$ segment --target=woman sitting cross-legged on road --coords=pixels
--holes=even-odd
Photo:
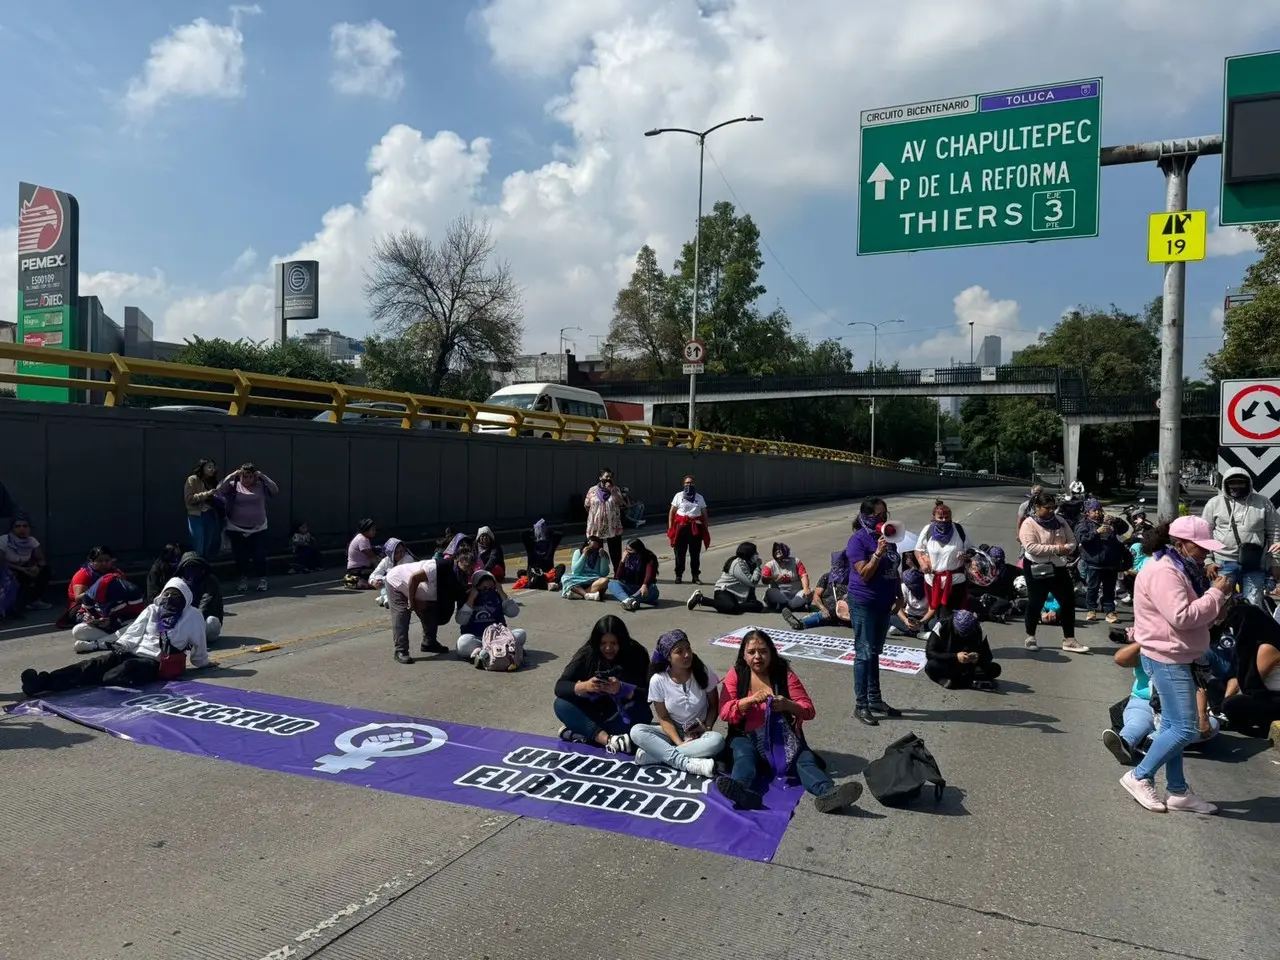
[[[862,784],[850,781],[837,786],[824,770],[824,763],[807,745],[803,732],[803,723],[816,717],[815,707],[801,682],[763,630],[749,630],[742,642],[734,669],[725,677],[719,717],[729,725],[729,745],[734,759],[730,775],[716,778],[716,788],[740,809],[761,809],[763,796],[753,787],[761,764],[768,767],[773,779],[794,774],[814,798],[819,812],[830,813],[856,803],[862,792]]]
[[[554,713],[563,725],[559,737],[568,742],[587,743],[603,747],[610,753],[631,753],[633,748],[628,734],[634,723],[649,724],[653,718],[647,702],[649,655],[643,646],[632,638],[624,621],[613,615],[606,615],[596,623],[587,641],[574,655],[555,685]]]
[[[791,629],[799,631],[818,626],[849,626],[848,585],[848,558],[842,549],[831,554],[831,569],[819,578],[813,593],[813,605],[816,611],[799,618],[790,608],[781,610],[783,618]]]
[[[604,548],[605,542],[598,536],[588,536],[581,547],[574,551],[568,571],[563,575],[562,597],[601,601],[605,599],[610,577],[610,559]]]
[[[723,749],[726,740],[722,734],[712,729],[717,718],[719,705],[718,679],[694,652],[685,631],[671,630],[659,637],[652,660],[648,690],[648,699],[657,720],[656,724],[635,724],[629,733],[636,748],[635,764],[662,764],[689,773],[710,778],[714,773],[714,759]]]
[[[775,542],[772,546],[772,559],[764,564],[760,577],[766,585],[764,603],[767,610],[780,612],[785,610],[798,611],[808,610],[812,592],[807,571],[803,563],[793,555],[787,543]]]
[[[688,609],[693,610],[700,606],[708,606],[723,614],[759,613],[763,611],[763,605],[756,596],[755,588],[760,585],[763,565],[755,544],[751,542],[743,542],[736,547],[735,555],[726,560],[721,576],[715,583],[713,597],[707,597],[699,590],[693,592],[687,602]]]
[[[458,657],[476,663],[476,654],[482,649],[484,633],[488,627],[495,624],[507,625],[508,619],[520,615],[520,606],[515,600],[507,595],[491,571],[477,568],[472,574],[470,590],[455,619],[463,631],[455,644]],[[524,629],[511,628],[517,643],[522,647],[527,639]]]
[[[620,601],[626,610],[634,611],[642,604],[657,606],[659,593],[656,583],[659,568],[657,556],[646,548],[641,539],[633,538],[626,545],[614,579],[610,580],[607,586],[609,595]]]
[[[928,636],[926,647],[927,661],[924,670],[930,679],[948,689],[993,689],[1001,671],[1000,665],[994,662],[990,646],[976,614],[967,610],[959,610],[940,619]]]

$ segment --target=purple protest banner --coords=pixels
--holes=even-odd
[[[120,688],[92,688],[25,702],[9,712],[28,714],[53,714],[132,742],[264,769],[619,833],[751,860],[771,860],[804,789],[771,782],[763,811],[736,811],[706,779],[657,765],[638,765],[595,748],[567,744],[557,739],[391,715],[196,682],[173,682],[144,692]]]

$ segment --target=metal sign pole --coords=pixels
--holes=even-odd
[[[1159,427],[1158,514],[1161,521],[1177,518],[1179,511],[1182,445],[1183,366],[1186,262],[1172,262],[1165,265],[1162,301],[1160,415]],[[1175,213],[1187,210],[1188,174],[1196,158],[1195,153],[1170,153],[1157,161],[1166,178],[1166,211]]]
[[[697,340],[697,325],[699,309],[699,295],[700,291],[699,278],[700,234],[703,199],[703,183],[705,160],[705,134],[698,137],[700,154],[697,218],[695,232],[694,268],[691,325],[691,340]],[[688,428],[691,432],[696,430],[696,373],[689,374]]]

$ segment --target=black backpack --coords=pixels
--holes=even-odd
[[[882,757],[869,763],[864,772],[867,787],[879,802],[887,806],[903,806],[918,798],[925,783],[933,783],[935,803],[941,800],[946,784],[935,759],[920,738],[912,732],[887,747]]]

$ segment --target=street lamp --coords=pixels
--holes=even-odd
[[[872,371],[878,364],[878,330],[880,326],[904,322],[900,317],[878,323],[873,323],[866,321],[857,321],[849,322],[847,326],[866,325],[873,327],[873,362],[870,368]],[[874,396],[871,401],[871,432],[870,455],[873,459],[875,455],[875,423],[876,409]]]
[[[974,363],[974,321],[969,321],[968,324],[970,328],[971,338],[971,347],[970,366],[972,367]]]
[[[565,346],[566,340],[565,333],[569,331],[577,331],[581,332],[582,328],[577,326],[568,326],[560,329],[559,334],[559,350],[558,369],[563,370],[563,382],[567,383],[570,382],[566,360],[566,355]]]
[[[763,118],[753,115],[749,115],[725,121],[700,132],[686,128],[654,128],[644,132],[647,138],[670,132],[681,133],[693,136],[699,141],[699,176],[697,218],[695,230],[694,286],[692,299],[691,340],[696,339],[699,301],[699,255],[706,137],[720,128],[743,122],[760,122]],[[696,395],[696,374],[691,373],[689,384],[689,401],[688,430],[693,431],[696,427],[695,411]]]

